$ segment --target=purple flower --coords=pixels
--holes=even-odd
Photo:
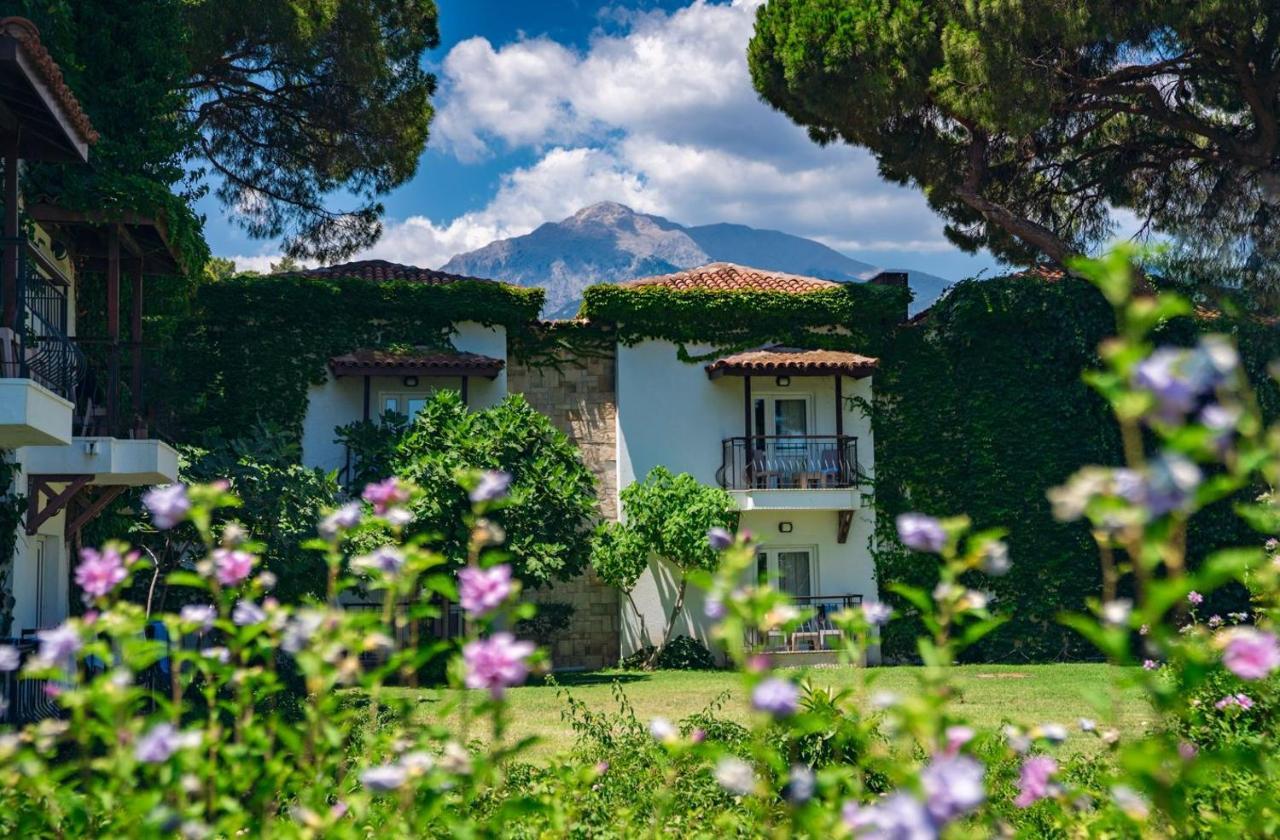
[[[722,551],[730,547],[733,543],[734,537],[727,529],[720,527],[712,527],[707,531],[707,536],[710,547],[714,550],[718,551]]]
[[[217,548],[213,552],[213,558],[215,570],[215,575],[219,583],[224,586],[234,586],[239,584],[251,574],[255,558],[251,553],[240,549]]]
[[[904,792],[895,792],[868,806],[860,807],[854,802],[847,802],[842,809],[842,819],[851,830],[854,837],[860,840],[932,840],[937,837],[937,829],[923,804],[914,797]]]
[[[162,529],[168,529],[173,527],[184,519],[190,508],[190,503],[185,485],[180,484],[170,484],[153,488],[144,495],[143,502],[150,512],[156,527]]]
[[[1223,619],[1219,614],[1214,614],[1208,619],[1207,624],[1210,628],[1220,628],[1224,623]]]
[[[1145,659],[1142,666],[1144,670],[1155,670],[1159,667],[1157,661],[1147,658],[1149,659]]]
[[[1154,516],[1160,516],[1175,510],[1186,510],[1192,501],[1192,497],[1202,478],[1201,470],[1193,462],[1181,455],[1165,453],[1151,462],[1145,473],[1145,504]]]
[[[939,553],[945,548],[948,536],[937,518],[918,513],[903,513],[896,518],[896,525],[900,541],[907,547],[917,551],[933,553]]]
[[[210,605],[186,605],[181,608],[179,616],[181,621],[199,626],[203,631],[211,629],[217,617],[217,613],[214,607]]]
[[[983,781],[985,771],[983,765],[969,756],[955,755],[936,758],[921,772],[920,779],[926,799],[926,806],[929,812],[938,823],[944,824],[977,808],[986,799]]]
[[[21,662],[20,654],[17,648],[11,645],[0,645],[0,672],[9,672],[17,670],[20,666]]]
[[[725,617],[727,610],[722,599],[718,597],[708,597],[704,604],[704,613],[706,617],[715,620],[719,620]]]
[[[1202,594],[1197,591],[1192,591],[1187,595],[1187,599],[1190,604],[1194,606],[1197,606],[1203,603],[1204,598]]]
[[[260,623],[266,619],[266,613],[261,607],[249,600],[239,600],[233,609],[231,616],[234,623],[239,626],[247,626]]]
[[[322,519],[318,527],[318,531],[322,536],[331,539],[340,533],[355,527],[360,522],[362,513],[360,504],[353,501],[345,504],[330,513]]]
[[[816,776],[813,770],[805,764],[793,764],[790,768],[788,779],[783,792],[787,801],[793,805],[801,805],[812,799],[816,789]]]
[[[116,546],[108,544],[101,551],[91,548],[83,548],[80,553],[81,561],[75,571],[75,582],[87,595],[95,598],[106,596],[128,576],[126,561]]]
[[[513,593],[511,565],[503,564],[487,569],[469,565],[458,572],[460,606],[474,619],[486,614],[498,607]]]
[[[281,646],[286,652],[295,655],[303,650],[323,624],[325,617],[323,613],[317,610],[302,610],[294,615],[289,621],[285,628]]]
[[[1052,794],[1054,787],[1049,780],[1058,769],[1058,764],[1054,759],[1044,756],[1034,756],[1026,759],[1021,767],[1019,783],[1019,793],[1014,802],[1018,807],[1025,808]]]
[[[363,555],[352,560],[352,564],[354,568],[370,571],[379,571],[387,575],[395,575],[402,569],[405,561],[404,554],[394,546],[388,545],[379,548],[369,554]]]
[[[799,692],[796,686],[788,680],[771,676],[757,684],[752,693],[752,705],[756,710],[768,713],[778,718],[790,716],[798,710]]]
[[[47,630],[37,631],[37,637],[41,643],[38,653],[39,658],[50,663],[60,663],[71,659],[82,647],[82,641],[78,629],[69,623],[64,623],[58,627]]]
[[[380,793],[392,791],[402,786],[407,778],[407,770],[398,764],[387,764],[366,769],[360,775],[361,782],[364,787],[374,793]]]
[[[199,732],[181,733],[172,724],[165,722],[154,726],[138,740],[135,746],[135,757],[140,761],[147,763],[160,763],[166,761],[180,749],[198,745],[200,740]]]
[[[367,484],[362,494],[362,498],[371,504],[378,515],[384,515],[390,508],[408,501],[410,497],[409,489],[396,477],[392,476],[380,482]]]
[[[886,623],[890,620],[893,611],[890,606],[881,602],[864,602],[861,607],[864,617],[869,624],[876,625],[882,625]]]
[[[1177,422],[1194,409],[1201,398],[1214,384],[1216,375],[1209,358],[1205,355],[1181,348],[1163,347],[1154,351],[1136,367],[1132,379],[1135,388],[1146,391],[1154,397],[1157,406],[1156,413],[1161,420],[1171,423]]]
[[[1238,677],[1245,680],[1256,680],[1265,678],[1280,667],[1280,648],[1275,634],[1248,628],[1237,628],[1228,631],[1229,637],[1223,656],[1223,665]]]
[[[507,472],[499,470],[485,470],[481,476],[480,480],[470,493],[470,500],[474,503],[490,502],[506,496],[513,477]]]
[[[463,658],[465,666],[465,686],[475,689],[487,688],[495,699],[500,698],[507,687],[520,684],[525,680],[529,672],[527,660],[534,650],[534,645],[529,642],[516,640],[510,633],[499,632],[486,639],[472,641],[463,646]]]

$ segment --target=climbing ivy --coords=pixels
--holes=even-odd
[[[1115,329],[1111,310],[1097,291],[1081,281],[1044,282],[1016,277],[960,283],[919,322],[901,327],[884,353],[876,376],[873,423],[876,445],[875,499],[878,512],[874,550],[881,593],[894,581],[932,588],[937,570],[935,559],[903,550],[896,540],[894,518],[908,509],[938,514],[968,513],[979,527],[1007,527],[1013,570],[1003,577],[974,579],[970,584],[991,592],[1013,619],[970,653],[985,660],[1036,660],[1088,656],[1089,645],[1055,620],[1062,610],[1082,610],[1085,598],[1101,591],[1096,547],[1084,525],[1054,521],[1044,492],[1084,465],[1122,462],[1118,433],[1108,407],[1082,380],[1083,371],[1098,367],[1097,345]],[[1223,332],[1235,336],[1251,381],[1262,386],[1258,397],[1268,421],[1280,414],[1280,391],[1265,371],[1269,360],[1280,357],[1280,331],[1253,318],[1203,314],[1197,319],[1181,319],[1162,328],[1161,342],[1188,345],[1203,331]],[[1187,543],[1193,562],[1218,547],[1256,542],[1261,538],[1244,530],[1228,499],[1193,520]],[[885,655],[892,658],[913,657],[916,626],[907,621],[891,623],[884,636]],[[1247,608],[1242,591],[1238,602],[1229,594],[1206,606],[1214,613]]]
[[[356,278],[321,279],[302,276],[244,275],[202,286],[171,358],[168,381],[160,384],[174,429],[186,440],[203,440],[216,435],[234,435],[258,421],[277,424],[295,437],[300,437],[309,385],[323,383],[328,358],[358,349],[410,345],[452,349],[451,338],[457,322],[470,321],[517,330],[534,321],[544,298],[541,290],[480,281],[462,281],[440,286],[406,282],[374,282]]]
[[[863,283],[851,283],[820,291],[801,294],[778,292],[737,292],[673,289],[660,286],[631,287],[599,284],[586,289],[580,313],[589,323],[615,325],[617,341],[628,346],[647,339],[664,339],[680,345],[683,360],[700,362],[712,354],[690,355],[685,345],[697,343],[713,345],[715,354],[752,348],[769,343],[817,348],[850,349],[878,355],[894,326],[901,322],[911,296],[906,289]]]
[[[18,532],[22,519],[25,498],[17,493],[13,484],[20,469],[14,460],[12,451],[0,451],[0,638],[8,637],[11,631],[13,606],[15,602],[12,592],[14,564]]]

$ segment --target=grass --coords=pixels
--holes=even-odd
[[[1119,729],[1122,734],[1140,734],[1151,720],[1151,712],[1137,689],[1128,685],[1124,670],[1101,664],[1054,664],[1013,666],[993,665],[957,666],[952,681],[960,691],[952,709],[979,728],[995,728],[1005,722],[1026,726],[1048,722],[1064,723],[1072,733],[1064,749],[1080,751],[1095,749],[1098,741],[1077,731],[1078,718],[1089,717]],[[616,711],[611,685],[619,681],[642,721],[660,715],[675,722],[702,709],[724,691],[731,693],[721,714],[744,723],[752,716],[739,675],[731,672],[644,672],[606,671],[556,677],[559,686],[597,711]],[[564,705],[555,685],[533,685],[510,690],[510,738],[539,737],[539,743],[527,754],[530,761],[545,762],[572,748],[573,734],[560,715]],[[863,676],[875,678],[869,692],[889,691],[903,696],[917,689],[918,667],[884,667],[867,670],[842,667],[808,670],[808,676],[817,685],[860,688]],[[449,693],[447,689],[418,689],[420,714],[424,721],[432,718]],[[410,689],[388,689],[405,693]]]

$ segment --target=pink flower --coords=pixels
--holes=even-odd
[[[487,688],[495,699],[501,698],[505,688],[522,683],[530,671],[526,660],[534,652],[534,646],[531,642],[518,641],[509,633],[499,632],[487,639],[473,641],[464,645],[462,653],[465,666],[465,686],[475,689]]]
[[[75,582],[87,595],[95,598],[106,596],[127,577],[126,559],[122,557],[117,546],[108,544],[101,551],[91,548],[85,548],[80,551],[81,561],[75,571]]]
[[[1280,667],[1280,647],[1274,634],[1249,628],[1238,628],[1227,632],[1229,636],[1223,656],[1223,665],[1238,677],[1245,680],[1256,680],[1265,678]]]
[[[384,515],[390,508],[408,501],[410,497],[409,489],[401,483],[398,478],[393,476],[381,482],[368,484],[363,491],[362,498],[371,504],[378,515]]]
[[[1155,660],[1149,659],[1145,659],[1142,666],[1144,670],[1155,670],[1158,668],[1158,664]]]
[[[1204,601],[1203,595],[1197,591],[1193,591],[1188,594],[1187,598],[1188,602],[1194,606],[1200,605]]]
[[[1250,697],[1242,693],[1236,693],[1238,694],[1225,696],[1215,703],[1215,708],[1220,711],[1224,710],[1230,707],[1235,706],[1245,710],[1251,709],[1254,703]]]
[[[171,484],[153,488],[144,495],[143,502],[150,512],[157,528],[170,529],[184,519],[190,508],[190,503],[185,486],[181,484]]]
[[[219,548],[214,550],[213,557],[215,568],[215,574],[218,582],[224,586],[235,586],[250,576],[255,558],[251,553],[240,549],[233,549]]]
[[[1017,806],[1025,808],[1052,794],[1054,788],[1049,779],[1058,769],[1058,764],[1054,759],[1044,756],[1034,756],[1025,760],[1020,771],[1019,794],[1014,801]]]
[[[509,565],[504,564],[484,569],[469,565],[458,572],[460,606],[473,618],[483,616],[501,605],[512,594],[512,570]]]
[[[957,725],[947,727],[944,734],[946,741],[944,754],[948,756],[953,756],[958,753],[959,749],[975,737],[975,733],[973,729],[967,726]]]

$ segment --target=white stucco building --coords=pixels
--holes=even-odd
[[[8,116],[0,130],[0,152],[4,155],[3,231],[0,272],[0,449],[16,468],[9,491],[26,499],[11,558],[0,555],[0,636],[30,643],[36,631],[58,625],[68,616],[71,568],[82,528],[125,488],[175,481],[178,469],[177,453],[168,444],[150,437],[150,420],[142,388],[142,324],[147,276],[179,272],[162,223],[127,213],[112,216],[22,201],[22,167],[36,161],[84,163],[97,136],[42,44],[34,26],[19,18],[6,18],[0,28],[0,109]],[[101,276],[106,307],[85,312],[78,323],[77,290],[89,274]],[[122,330],[122,283],[129,283],[128,334]]]
[[[756,571],[820,614],[878,598],[871,547],[875,513],[868,500],[869,480],[874,474],[874,445],[870,421],[861,408],[872,396],[876,359],[856,353],[771,346],[715,358],[712,346],[686,346],[689,357],[710,357],[711,362],[682,362],[676,345],[665,340],[649,340],[617,347],[617,458],[619,491],[660,465],[727,489],[741,509],[740,527],[749,530],[760,543]],[[835,286],[833,282],[719,263],[679,273],[624,283],[624,287],[661,285],[676,290],[807,293]],[[622,605],[622,654],[658,640],[675,596],[677,575],[655,558],[632,593],[650,638],[641,638],[640,622],[624,598]],[[700,593],[692,593],[673,634],[691,636],[709,644],[710,621],[704,617]],[[797,651],[822,647],[816,636],[777,640],[778,646]]]
[[[430,345],[394,351],[361,347],[328,360],[323,384],[310,386],[302,433],[303,465],[342,472],[350,465],[345,447],[338,440],[334,429],[361,420],[376,420],[389,411],[412,418],[432,394],[442,389],[458,390],[468,408],[479,409],[498,404],[507,396],[507,335],[505,326],[463,320],[452,325],[451,349]],[[357,278],[371,282],[396,281],[444,285],[456,282],[492,282],[379,260],[366,260],[299,272],[301,276]],[[435,335],[423,337],[424,341],[436,342]]]

